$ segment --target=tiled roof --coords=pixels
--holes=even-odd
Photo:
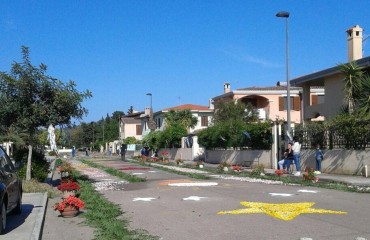
[[[176,110],[186,110],[184,109],[196,110],[201,111],[210,110],[208,106],[204,106],[191,104],[183,104],[185,105],[181,105],[177,106],[164,109],[163,110],[163,111]]]
[[[121,119],[123,123],[128,124],[141,124],[141,120],[136,118],[126,118],[124,117]]]
[[[288,88],[285,86],[275,86],[271,87],[272,86],[268,87],[252,87],[244,88],[236,89],[240,91],[246,90],[251,91],[251,90],[254,91],[252,90],[259,91],[267,91],[271,90],[272,91],[281,90],[285,90]],[[298,87],[292,87],[291,85],[290,89],[294,90],[298,90],[302,88]]]

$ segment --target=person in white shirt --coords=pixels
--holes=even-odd
[[[300,157],[301,144],[299,142],[297,137],[295,135],[293,138],[294,143],[292,147],[294,159],[294,163],[296,167],[296,171],[295,176],[300,176]]]

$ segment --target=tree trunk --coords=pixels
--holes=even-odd
[[[31,167],[32,151],[32,145],[30,145],[28,146],[29,150],[27,164],[26,176],[26,180],[28,181],[31,180]]]

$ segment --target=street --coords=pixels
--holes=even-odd
[[[236,177],[233,181],[215,177],[207,180],[193,179],[153,168],[147,168],[134,163],[111,159],[109,160],[94,160],[94,162],[119,169],[147,179],[144,183],[127,183],[116,189],[112,188],[100,190],[109,201],[119,204],[131,222],[130,227],[134,229],[145,229],[152,235],[160,236],[164,239],[296,239],[344,239],[370,239],[369,219],[370,215],[369,203],[370,195],[357,193],[344,192],[320,188],[296,186],[286,186],[278,184],[253,183],[240,181]],[[96,180],[107,181],[107,176],[97,176],[89,175]]]

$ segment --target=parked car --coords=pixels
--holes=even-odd
[[[20,162],[16,162],[18,163],[14,165],[10,158],[0,145],[0,234],[3,234],[5,232],[7,220],[7,215],[11,213],[17,214],[21,214],[22,208],[22,184],[20,179],[17,173],[17,171],[21,166]]]

